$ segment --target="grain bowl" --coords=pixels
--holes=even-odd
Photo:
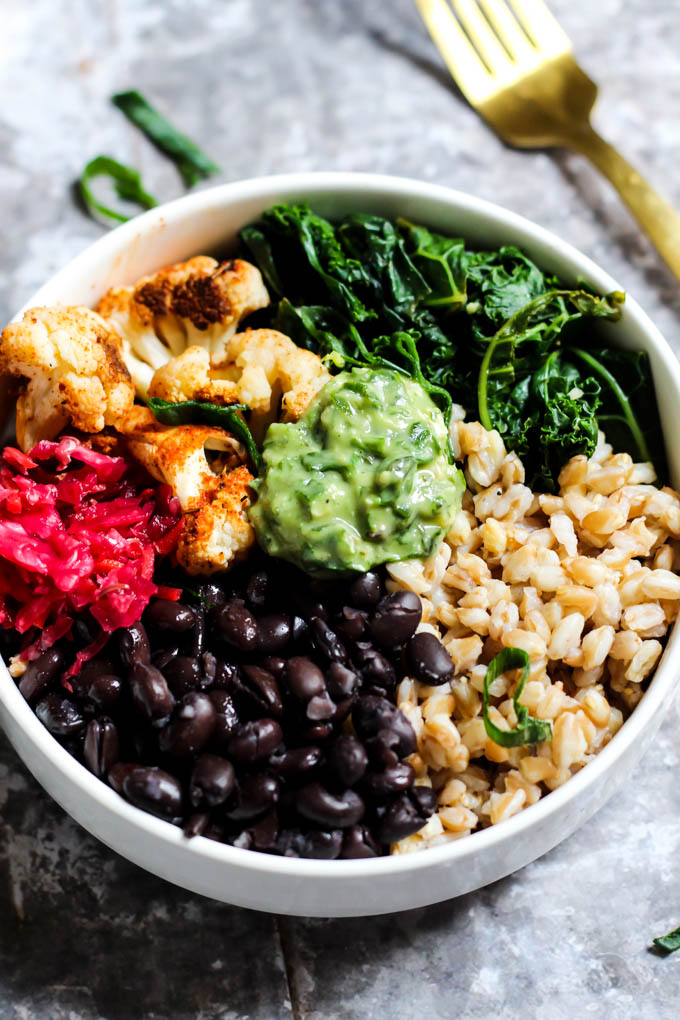
[[[419,752],[410,763],[422,788],[435,786],[439,805],[427,828],[392,845],[393,855],[364,860],[314,860],[266,855],[199,836],[187,839],[179,828],[135,809],[79,764],[39,723],[4,666],[0,680],[0,719],[13,745],[38,780],[78,822],[128,859],[186,888],[246,907],[300,915],[341,916],[381,913],[423,905],[465,893],[511,873],[554,846],[597,810],[633,768],[648,745],[673,695],[679,642],[673,629],[664,648],[660,642],[675,617],[678,593],[674,574],[675,502],[666,492],[651,497],[649,468],[615,453],[601,440],[589,462],[577,455],[562,468],[558,492],[535,496],[524,484],[523,467],[498,436],[454,412],[450,438],[467,471],[462,513],[439,553],[420,569],[409,559],[389,565],[389,589],[416,592],[426,609],[420,631],[440,634],[455,665],[454,690],[403,679],[396,701],[418,735]],[[205,252],[231,252],[237,233],[274,203],[304,201],[330,219],[362,211],[424,224],[441,233],[463,237],[475,248],[517,245],[545,271],[573,286],[583,281],[600,294],[617,290],[605,273],[561,240],[511,213],[471,197],[423,183],[369,175],[303,174],[249,181],[207,190],[150,212],[104,237],[39,290],[26,307],[63,303],[93,307],[110,288],[128,285],[168,264]],[[490,648],[521,650],[530,660],[523,704],[553,726],[551,747],[539,743],[539,755],[497,746],[482,729],[479,709]],[[647,352],[651,363],[672,485],[680,474],[680,439],[669,424],[680,393],[679,371],[670,349],[641,310],[628,298],[619,324],[600,326],[608,345]],[[489,713],[499,731],[519,724],[509,690],[497,681]],[[624,504],[633,525],[603,564],[598,560]],[[626,721],[597,684],[606,658],[615,698],[631,712]],[[545,672],[554,661],[565,662],[579,677],[566,693],[559,675]],[[626,585],[613,609],[607,570],[624,570]],[[635,556],[650,560],[639,570],[624,567]],[[611,598],[594,602],[595,585],[604,587]]]

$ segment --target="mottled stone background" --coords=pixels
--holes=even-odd
[[[593,821],[542,860],[490,888],[443,905],[384,918],[335,921],[276,919],[204,900],[165,884],[113,855],[70,821],[37,786],[0,735],[0,1020],[217,1020],[295,1018],[408,1020],[419,1017],[671,1020],[680,1014],[680,956],[662,959],[648,950],[650,938],[680,923],[680,785],[677,781],[679,712],[674,709],[635,777]],[[223,180],[279,171],[334,169],[394,172],[448,184],[500,202],[557,231],[604,265],[645,306],[675,348],[680,351],[680,291],[613,193],[581,159],[561,153],[521,153],[507,150],[458,98],[409,0],[38,0],[2,0],[0,7],[0,317],[3,321],[52,273],[102,233],[72,201],[71,183],[89,157],[103,151],[139,167],[151,192],[168,200],[183,191],[176,172],[106,101],[118,88],[139,87],[198,140],[224,168]],[[551,0],[584,65],[603,88],[596,120],[601,129],[680,207],[680,9],[669,0]]]

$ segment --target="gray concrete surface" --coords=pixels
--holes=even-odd
[[[337,921],[276,919],[217,904],[174,888],[126,863],[81,831],[41,790],[0,735],[0,1020],[272,1020],[276,1018],[402,1020],[419,1017],[665,1020],[679,1015],[680,957],[663,959],[648,951],[650,938],[680,923],[680,855],[679,712],[674,709],[634,778],[595,819],[545,858],[493,887],[439,906],[384,918]],[[646,308],[679,352],[680,290],[607,186],[579,158],[559,153],[516,153],[505,148],[458,98],[409,0],[292,0],[276,3],[252,0],[5,0],[0,6],[0,317],[4,321],[42,281],[103,232],[74,204],[70,185],[87,159],[103,151],[141,168],[148,190],[166,200],[183,192],[176,172],[106,101],[118,89],[137,86],[197,139],[224,168],[224,181],[270,172],[328,168],[393,172],[445,183],[497,201],[557,231],[604,265]],[[551,0],[585,67],[601,84],[598,125],[680,207],[680,10],[666,0]]]

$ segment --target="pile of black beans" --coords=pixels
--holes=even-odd
[[[141,621],[115,634],[100,654],[64,687],[60,678],[76,650],[70,641],[51,649],[29,665],[18,686],[46,728],[93,772],[134,805],[184,828],[187,837],[199,834],[239,847],[289,856],[333,859],[374,857],[423,826],[436,806],[432,789],[414,784],[414,770],[405,760],[417,746],[413,728],[394,702],[395,686],[406,673],[435,686],[451,678],[453,663],[435,636],[415,632],[421,617],[421,600],[411,592],[386,593],[380,573],[369,572],[346,582],[318,583],[276,561],[260,558],[219,585],[181,578],[186,587],[182,602],[152,599]]]

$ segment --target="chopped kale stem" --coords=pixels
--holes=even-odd
[[[575,347],[570,351],[588,364],[594,371],[602,377],[613,393],[621,408],[622,414],[638,449],[638,459],[646,462],[652,459],[643,433],[634,414],[629,401],[615,377],[592,354]]]
[[[668,954],[672,953],[680,949],[680,926],[664,936],[654,938],[653,943]]]
[[[504,747],[513,747],[530,745],[553,739],[550,723],[530,716],[526,707],[519,700],[529,674],[530,662],[528,654],[522,649],[514,647],[506,647],[494,657],[487,668],[484,680],[483,695],[483,720],[487,735],[498,745]],[[513,704],[517,720],[517,728],[504,730],[493,723],[489,716],[490,699],[489,686],[501,675],[511,669],[522,669],[522,674],[513,697]]]
[[[164,424],[172,425],[193,424],[209,424],[222,428],[231,433],[244,444],[255,467],[259,470],[261,463],[261,455],[248,426],[241,416],[241,413],[250,411],[246,404],[234,404],[225,406],[191,400],[174,403],[152,397],[148,403],[151,410],[157,420]]]
[[[175,163],[186,186],[191,187],[201,179],[221,172],[221,168],[206,155],[193,141],[179,131],[136,90],[131,90],[112,95],[111,100],[135,126],[139,128],[147,137]]]
[[[157,205],[157,200],[144,189],[139,172],[106,155],[99,155],[88,162],[81,174],[79,181],[81,195],[89,213],[96,219],[101,218],[119,223],[127,222],[130,217],[108,206],[96,199],[89,184],[93,179],[104,176],[112,179],[116,193],[121,199],[133,202],[145,209],[149,209]]]

